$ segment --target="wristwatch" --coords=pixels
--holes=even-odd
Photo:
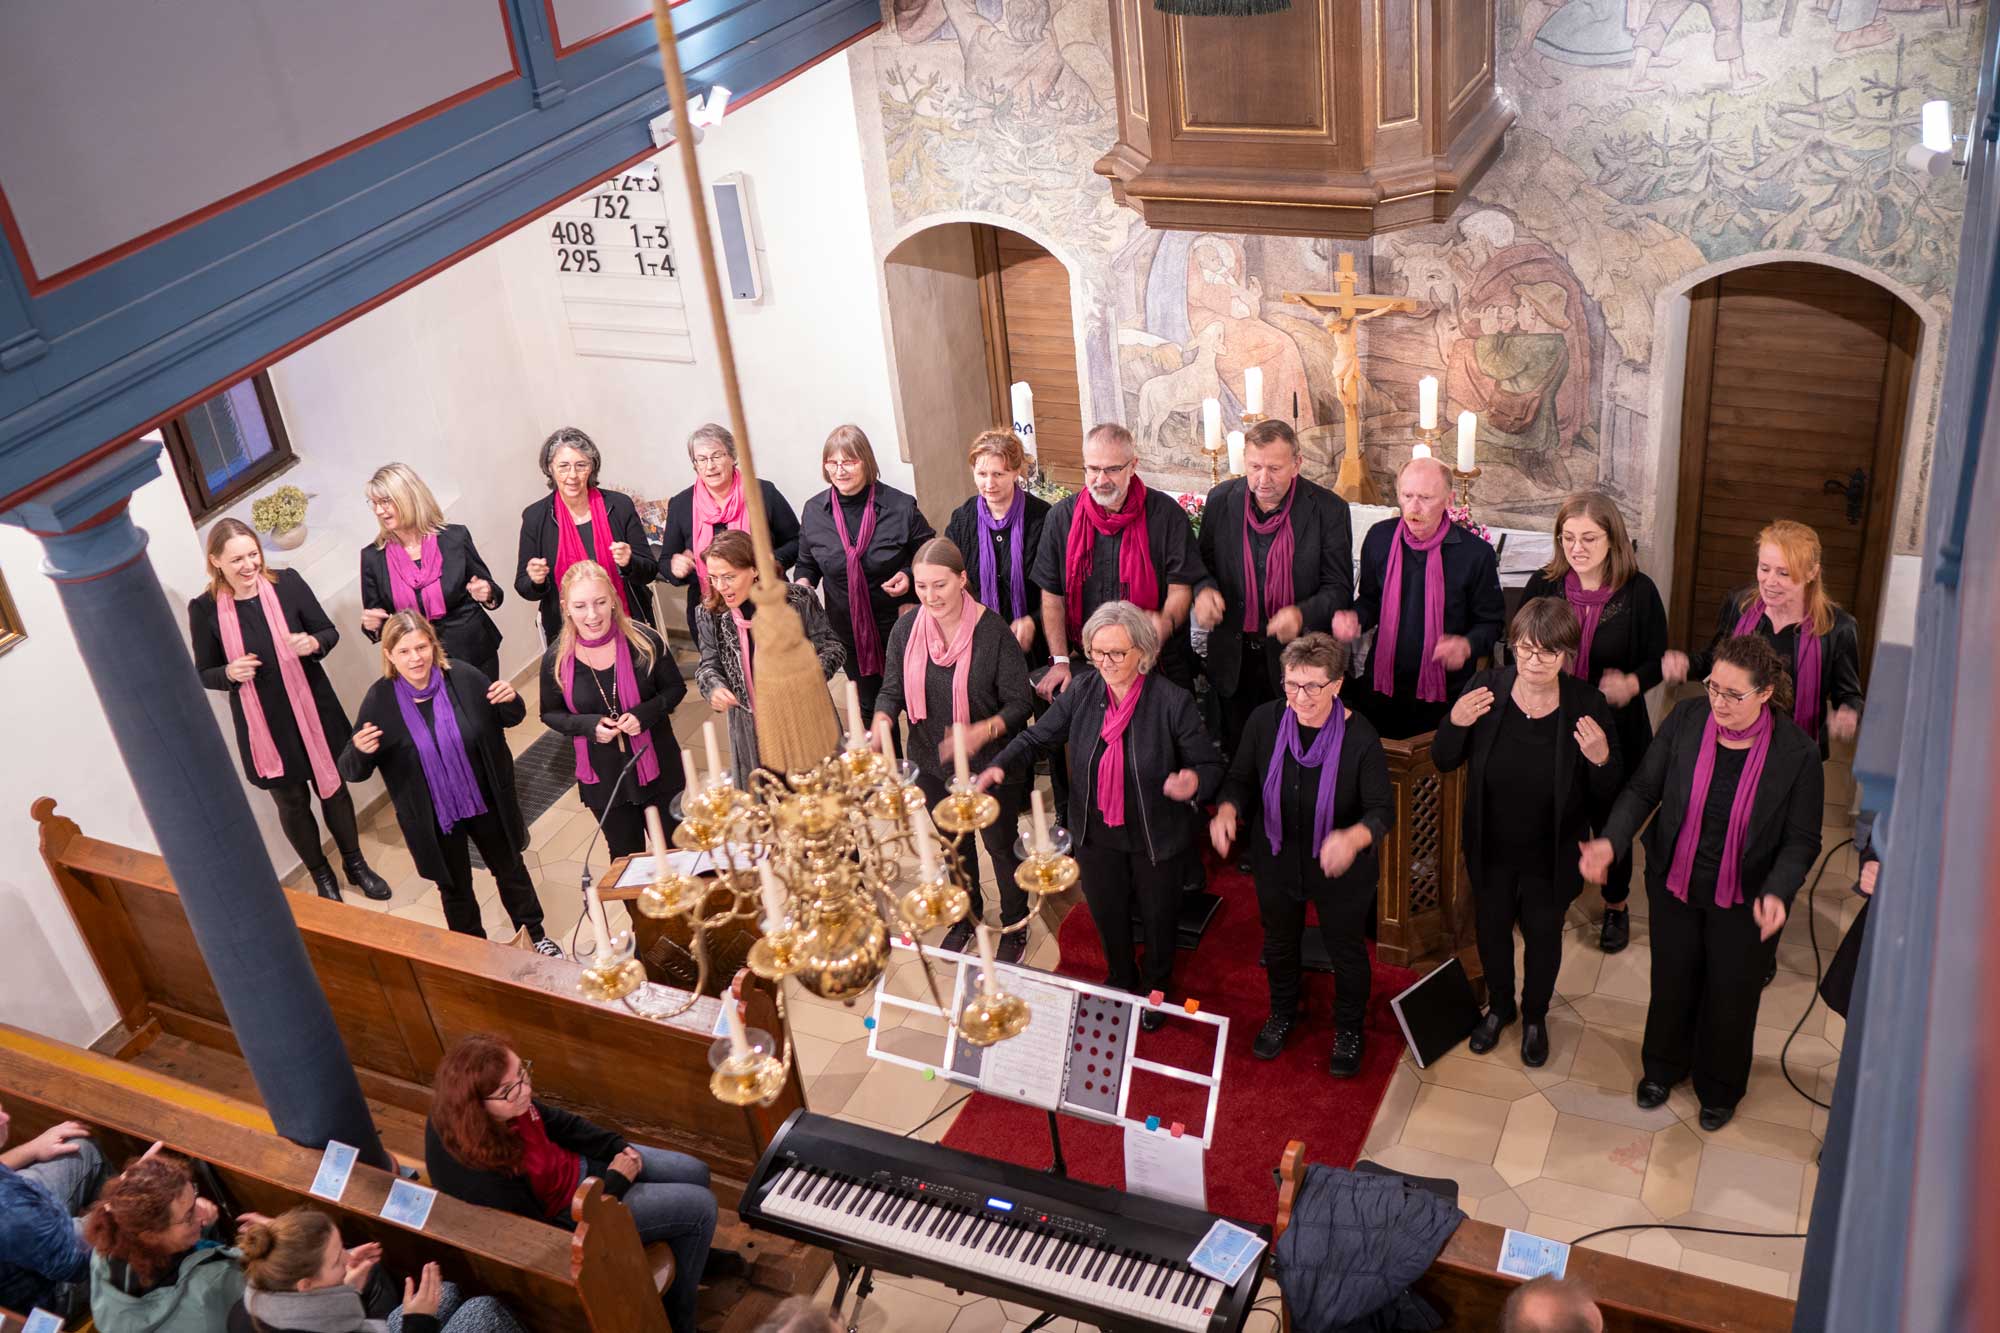
[[[1067,665],[1071,662],[1068,655],[1051,655],[1051,664]]]

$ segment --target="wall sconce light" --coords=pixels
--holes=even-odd
[[[1951,167],[1958,167],[1963,175],[1966,160],[1954,158],[1955,145],[1965,141],[1965,136],[1952,133],[1951,109],[1948,100],[1926,101],[1921,108],[1920,141],[1908,150],[1905,160],[1913,170],[1926,175],[1941,176]]]

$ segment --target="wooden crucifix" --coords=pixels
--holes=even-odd
[[[1360,445],[1360,384],[1357,324],[1389,312],[1416,313],[1422,306],[1409,298],[1356,294],[1357,276],[1351,252],[1341,252],[1335,277],[1337,292],[1286,292],[1282,299],[1301,303],[1320,313],[1339,350],[1342,363],[1336,366],[1336,393],[1345,413],[1344,451],[1334,488],[1340,496],[1354,503],[1380,504],[1380,498],[1364,465]]]

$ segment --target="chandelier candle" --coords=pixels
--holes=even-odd
[[[683,807],[685,812],[687,802],[693,798],[699,788],[699,779],[692,751],[684,746],[681,752],[684,770],[684,784]]]
[[[1038,855],[1047,856],[1050,851],[1049,829],[1042,794],[1039,788],[1034,788],[1031,793],[1032,814],[1034,835],[1034,850]]]
[[[665,872],[668,849],[661,817],[657,807],[649,805],[645,810],[645,815],[648,839],[648,848],[655,861],[655,876]],[[683,757],[690,757],[684,749]]]
[[[927,884],[938,879],[936,856],[936,839],[923,813],[913,810],[910,816],[910,824],[918,852],[920,881]]]
[[[996,970],[996,949],[994,932],[982,922],[976,926],[979,953],[983,970],[982,988],[985,994],[990,997],[998,993]]]
[[[733,1057],[740,1060],[750,1057],[753,1053],[741,1015],[741,1005],[732,991],[726,988],[723,993],[722,1000]]]
[[[585,891],[586,901],[586,912],[591,922],[596,948],[595,960],[601,965],[610,958],[610,935],[604,909],[596,887],[593,885]]]
[[[764,916],[763,926],[766,934],[776,934],[784,927],[786,913],[786,896],[767,859],[759,865],[760,890]]]
[[[704,746],[711,784],[720,785],[729,780],[729,774],[721,763],[719,740],[714,721],[706,721],[703,725]]]
[[[868,743],[868,733],[863,721],[859,699],[857,683],[851,680],[847,682],[846,694],[850,739],[850,745],[854,748],[866,748]]]
[[[954,723],[952,728],[956,784],[962,788],[970,785],[969,766],[965,740],[965,723]]]

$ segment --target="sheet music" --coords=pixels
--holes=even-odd
[[[1033,1017],[1024,1032],[985,1049],[979,1084],[985,1091],[1050,1110],[1058,1108],[1063,1087],[1077,993],[1067,987],[1051,984],[1024,972],[1006,968],[1002,986],[1028,1003]]]
[[[1149,1129],[1143,1124],[1127,1122],[1124,1137],[1125,1188],[1130,1192],[1206,1210],[1203,1139],[1188,1132],[1176,1138],[1167,1128]]]
[[[667,854],[669,870],[691,877],[718,873],[720,865],[715,855],[708,852],[692,852],[676,850]],[[650,884],[656,878],[655,859],[650,853],[632,856],[614,887],[623,888]],[[743,844],[729,844],[719,849],[737,869],[753,867],[765,858],[761,848]]]

